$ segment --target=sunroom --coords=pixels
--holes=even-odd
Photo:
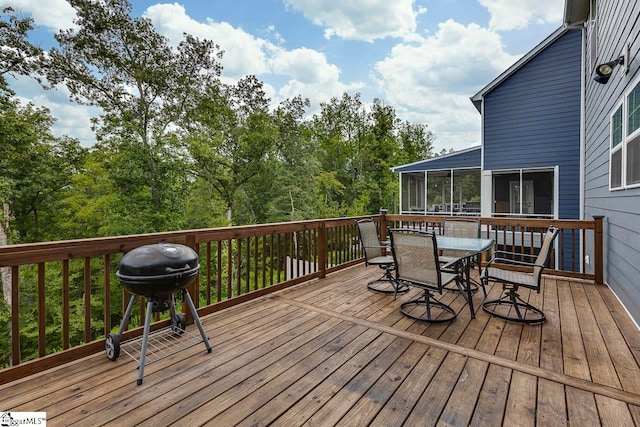
[[[469,149],[426,160],[392,168],[399,176],[401,190],[399,203],[400,213],[409,214],[426,214],[480,216],[481,210],[481,186],[480,147],[474,147]]]

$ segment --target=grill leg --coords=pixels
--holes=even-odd
[[[153,303],[149,298],[147,302],[147,307],[144,328],[143,338],[141,350],[139,369],[137,383],[137,385],[141,385],[143,380],[145,361],[149,335],[150,331],[151,316],[153,308]]]
[[[132,295],[129,302],[127,307],[123,318],[120,325],[118,334],[121,339],[123,333],[129,322],[131,313],[135,302],[136,296]]]
[[[185,287],[182,291],[183,293],[183,300],[186,300],[195,322],[199,330],[204,343],[207,349],[208,353],[211,353],[212,349],[209,342],[196,310],[195,306],[192,300],[188,291],[187,291]]]

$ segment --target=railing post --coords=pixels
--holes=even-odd
[[[321,274],[320,278],[325,278],[328,262],[328,244],[326,222],[322,221],[319,226],[318,231],[318,260]]]
[[[388,210],[384,208],[380,208],[380,231],[379,229],[380,236],[380,240],[384,242],[385,241],[387,240],[387,223],[386,216],[388,212]]]
[[[604,284],[603,275],[603,264],[604,260],[603,251],[603,220],[604,216],[600,215],[594,215],[594,266],[595,284]]]

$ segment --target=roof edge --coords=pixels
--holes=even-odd
[[[581,28],[588,19],[590,11],[590,0],[565,0],[563,19],[563,21],[565,28],[572,29]]]
[[[391,172],[396,172],[396,169],[398,169],[418,164],[441,159],[444,158],[462,154],[472,151],[481,149],[481,145],[478,145],[443,155],[417,161],[407,164],[396,166],[391,168]]]
[[[560,27],[535,47],[524,55],[511,66],[478,92],[470,98],[477,110],[481,113],[481,106],[483,97],[490,92],[529,62],[550,45],[567,32],[569,29],[564,26]]]

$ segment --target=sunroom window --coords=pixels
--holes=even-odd
[[[500,217],[512,217],[553,218],[554,212],[554,173],[553,169],[545,170],[523,170],[493,172],[493,216]]]
[[[401,198],[401,212],[406,213],[415,213],[422,212],[426,214],[451,215],[480,215],[481,205],[481,176],[479,168],[432,170],[416,172],[405,172],[401,174],[401,185],[402,189]]]

